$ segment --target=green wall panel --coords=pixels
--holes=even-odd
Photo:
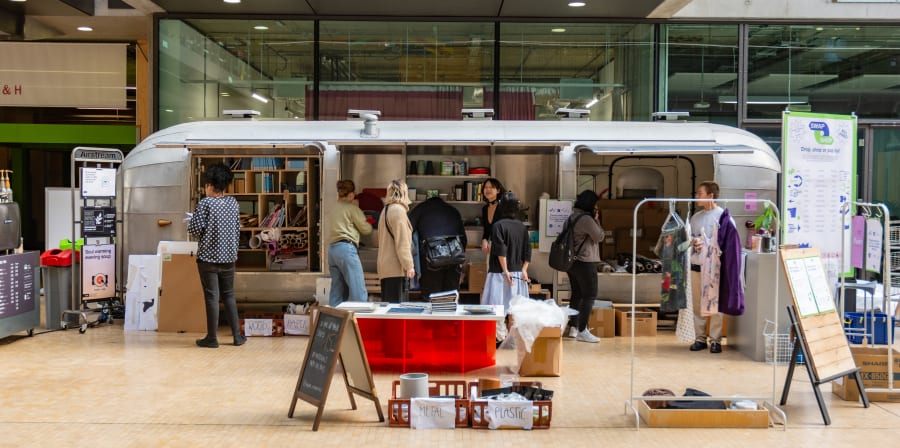
[[[50,124],[18,124],[0,123],[0,143],[43,143],[81,145],[96,144],[119,145],[136,145],[136,127],[121,125],[72,125]]]

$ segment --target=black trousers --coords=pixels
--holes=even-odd
[[[420,278],[420,288],[422,299],[426,301],[432,293],[459,289],[461,270],[461,266],[452,266],[436,270],[432,270],[428,268],[423,268]]]
[[[209,263],[198,260],[198,269],[204,296],[206,312],[207,332],[206,340],[216,340],[219,320],[219,299],[224,303],[225,316],[231,328],[234,339],[240,338],[240,331],[234,289],[235,263]]]
[[[387,302],[396,303],[409,301],[409,277],[390,277],[380,279],[381,292],[382,300]]]
[[[578,315],[570,319],[570,325],[576,325],[579,332],[587,328],[588,323],[594,302],[598,295],[597,262],[591,262],[575,261],[570,270],[567,272],[571,287],[570,308],[578,311]]]

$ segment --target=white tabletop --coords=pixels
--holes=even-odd
[[[455,313],[432,313],[429,308],[420,313],[408,313],[388,312],[389,309],[410,306],[425,306],[425,303],[408,304],[390,304],[379,306],[372,312],[365,312],[355,311],[354,313],[357,319],[410,319],[433,320],[467,320],[484,321],[486,320],[499,321],[505,317],[503,305],[492,305],[493,313],[481,314],[472,314],[466,311],[466,307],[473,305],[458,305]],[[476,305],[481,308],[484,305]]]

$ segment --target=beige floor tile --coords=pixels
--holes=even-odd
[[[352,411],[341,378],[334,380],[318,432],[310,431],[316,408],[300,400],[293,419],[286,418],[308,338],[304,337],[253,338],[243,347],[197,348],[192,342],[201,335],[124,331],[119,323],[91,328],[83,335],[71,330],[39,334],[33,337],[13,336],[0,341],[0,446],[50,445],[101,446],[267,446],[287,445],[325,447],[469,446],[486,443],[507,446],[759,446],[771,443],[833,446],[859,444],[861,440],[895,440],[900,434],[900,403],[873,403],[869,409],[833,396],[828,385],[822,387],[834,423],[824,426],[804,369],[797,371],[785,412],[789,415],[787,429],[692,429],[634,428],[634,416],[625,409],[630,396],[651,387],[664,387],[679,393],[689,386],[717,395],[779,396],[784,379],[784,368],[751,361],[732,348],[719,355],[702,352],[691,353],[667,331],[654,338],[637,338],[634,359],[629,338],[604,339],[598,345],[564,340],[562,377],[539,379],[554,392],[552,429],[544,431],[494,431],[467,429],[451,431],[415,431],[390,427],[379,421],[371,400],[358,399],[359,410]],[[505,374],[516,358],[513,351],[500,351],[497,366],[465,374],[467,379]],[[374,374],[377,394],[385,407],[398,373],[384,372]],[[432,374],[432,378],[459,378],[459,374]],[[222,327],[220,341],[231,341]]]

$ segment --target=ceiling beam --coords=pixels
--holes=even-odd
[[[654,9],[647,17],[648,18],[665,19],[672,18],[675,14],[686,6],[691,3],[692,0],[664,0],[661,4]]]

